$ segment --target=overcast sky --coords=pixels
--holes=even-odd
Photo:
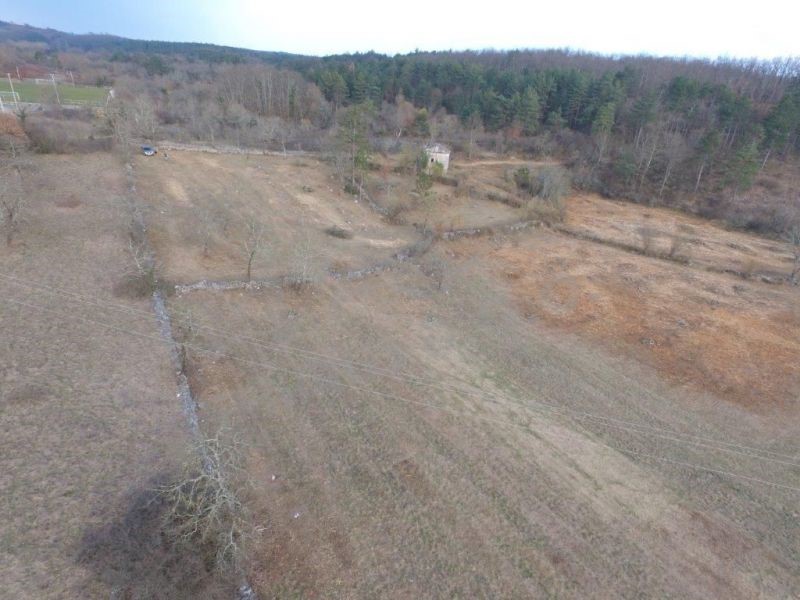
[[[389,2],[354,0],[329,1],[255,0],[0,0],[0,19],[79,33],[110,33],[133,38],[178,41],[196,41],[259,49],[321,55],[344,52],[373,50],[391,54],[416,50],[543,48],[570,48],[610,54],[639,54],[716,57],[767,57],[800,55],[800,0],[762,0],[757,2],[690,0],[653,2],[629,0],[582,1],[536,0],[451,1],[396,0]]]

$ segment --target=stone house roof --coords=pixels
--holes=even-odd
[[[429,153],[446,154],[450,154],[450,149],[446,146],[442,144],[438,143],[432,143],[425,146],[425,151]]]

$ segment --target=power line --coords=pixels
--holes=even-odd
[[[550,404],[537,400],[529,399],[530,403],[523,403],[502,394],[482,390],[467,382],[461,381],[473,389],[466,389],[405,373],[399,373],[380,367],[333,357],[306,349],[266,342],[249,336],[233,334],[196,322],[197,327],[229,340],[238,339],[274,352],[299,355],[311,359],[359,369],[379,376],[405,381],[446,392],[505,402],[529,409],[544,409],[564,414],[569,418],[592,420],[604,426],[643,435],[652,435],[672,442],[689,444],[791,466],[800,466],[800,464],[779,459],[797,460],[796,456],[706,437],[608,417],[569,407]],[[54,295],[65,294],[79,298],[76,302],[140,315],[149,319],[153,313],[122,305],[90,299],[85,295],[63,289],[27,281],[0,272],[0,279],[5,279],[14,284],[35,289],[42,289]],[[761,456],[752,452],[771,455]]]
[[[557,406],[533,400],[529,403],[522,403],[503,395],[478,389],[468,390],[402,373],[398,374],[387,369],[332,357],[307,350],[283,345],[269,344],[257,339],[247,336],[231,334],[205,325],[197,326],[227,339],[239,339],[275,352],[306,355],[314,360],[321,360],[362,369],[377,375],[414,383],[447,392],[467,395],[479,398],[489,398],[495,401],[501,400],[529,409],[541,408],[562,413],[576,413],[565,415],[572,418],[589,419],[609,427],[644,435],[642,428],[659,433],[652,434],[667,440],[699,446],[792,466],[799,465],[768,457],[751,454],[747,450],[793,460],[798,460],[793,456],[691,434],[686,434],[644,424],[635,423],[598,415],[568,407]],[[88,300],[72,300],[105,308],[107,307],[151,318],[153,313],[112,303]],[[54,294],[60,293],[46,286],[34,286],[15,278],[0,273],[0,278],[10,279],[26,287],[38,287]],[[80,294],[64,290],[62,292],[81,298],[87,298]],[[674,436],[684,436],[701,442]]]
[[[470,417],[521,429],[526,432],[530,432],[529,426],[479,414],[470,414],[448,407],[412,399],[381,391],[345,383],[298,370],[281,367],[269,363],[243,358],[219,351],[187,343],[187,347],[229,359],[297,376],[320,381],[333,385],[349,388],[360,392],[377,395],[390,399],[418,405],[432,409],[447,412],[459,417]],[[658,456],[615,447],[596,439],[594,442],[615,452],[630,455],[641,456],[675,464],[698,470],[720,474],[778,488],[800,493],[800,488],[752,477],[745,475],[674,460]],[[51,313],[64,318],[72,318],[137,337],[162,341],[159,336],[138,333],[112,325],[75,315],[66,314],[41,306],[20,301],[6,297],[7,302]],[[560,437],[552,431],[551,436]]]

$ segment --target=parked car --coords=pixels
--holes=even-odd
[[[142,152],[145,156],[152,156],[156,154],[157,154],[157,149],[154,147],[146,145],[141,146]]]

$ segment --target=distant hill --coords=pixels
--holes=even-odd
[[[0,21],[0,42],[28,42],[45,43],[51,51],[106,51],[112,54],[116,52],[129,53],[156,53],[168,55],[180,55],[192,59],[215,63],[238,63],[254,59],[278,65],[282,65],[305,57],[283,52],[261,51],[203,43],[138,40],[107,34],[73,34],[49,28],[43,28]]]

